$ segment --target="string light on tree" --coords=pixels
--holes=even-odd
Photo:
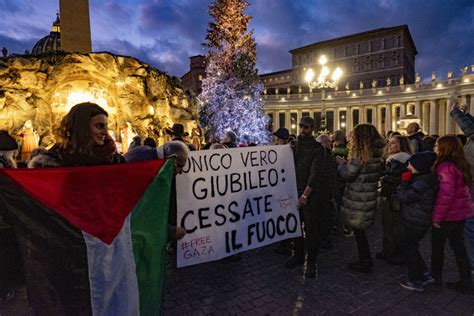
[[[199,110],[200,122],[208,136],[222,138],[227,129],[234,131],[239,137],[244,138],[248,141],[262,144],[270,142],[271,134],[267,129],[269,118],[263,112],[263,102],[261,97],[263,92],[263,85],[259,83],[256,66],[256,46],[252,31],[247,32],[247,27],[251,17],[245,14],[244,10],[248,5],[248,1],[236,0],[215,0],[210,4],[209,11],[215,22],[209,23],[205,46],[209,48],[207,59],[206,76],[202,84],[202,92],[199,96],[200,103]]]

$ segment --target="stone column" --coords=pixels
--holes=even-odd
[[[303,110],[299,109],[297,111],[297,120],[296,124],[300,124],[299,123],[302,117],[302,111]]]
[[[359,108],[359,123],[367,123],[366,114],[366,109],[364,105],[361,105]]]
[[[273,113],[273,132],[274,132],[279,128],[280,128],[279,116],[279,112],[276,110],[274,110]]]
[[[381,106],[380,105],[376,105],[375,109],[376,113],[376,126],[377,130],[381,133],[383,132],[384,128],[382,125],[382,112],[383,110]]]
[[[291,111],[287,110],[286,112],[285,110],[285,128],[288,128],[286,129],[291,130]],[[297,123],[299,123],[298,121]]]
[[[429,109],[429,104],[426,104],[425,106],[425,102],[421,102],[422,112],[422,117],[421,124],[422,129],[425,133],[429,134],[429,124],[430,120]]]
[[[339,108],[335,108],[334,111],[334,130],[336,130],[340,129],[340,117]]]
[[[392,111],[391,104],[389,103],[385,105],[385,128],[386,132],[389,131],[393,131],[392,113]]]
[[[422,111],[421,107],[422,105],[421,101],[415,101],[414,106],[414,115],[420,119],[420,122],[422,122]]]
[[[429,129],[429,133],[430,135],[437,134],[439,133],[438,118],[438,101],[436,100],[431,100],[429,101],[430,105],[430,114]]]
[[[351,107],[347,107],[346,110],[346,131],[348,132],[352,130],[353,128],[353,120],[352,109]]]
[[[451,107],[453,102],[448,98],[446,101],[446,129],[445,133],[448,134],[454,134],[455,132],[455,123],[453,119],[451,117],[449,113],[450,113],[450,109]]]
[[[406,112],[407,102],[401,102],[400,105],[400,119],[403,118],[405,118],[406,114]]]

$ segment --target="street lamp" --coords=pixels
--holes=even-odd
[[[324,128],[326,127],[325,97],[325,89],[332,88],[337,88],[338,82],[342,75],[342,69],[337,66],[330,76],[331,70],[326,65],[327,61],[327,57],[325,55],[321,55],[318,62],[321,66],[321,72],[317,75],[317,79],[315,80],[316,75],[313,69],[309,68],[306,72],[305,77],[305,81],[307,82],[310,90],[317,88],[322,90],[322,102],[321,123],[321,127]]]

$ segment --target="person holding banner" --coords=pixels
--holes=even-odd
[[[294,254],[285,264],[286,269],[292,269],[298,266],[303,265],[305,256],[305,247],[307,255],[307,268],[304,275],[309,278],[315,278],[317,273],[316,261],[320,248],[320,239],[322,212],[327,209],[327,205],[332,196],[331,185],[327,185],[330,181],[329,177],[334,168],[331,162],[331,154],[326,152],[321,144],[317,142],[313,136],[315,123],[311,117],[303,117],[299,123],[300,133],[297,140],[294,153],[297,188],[298,196],[298,206],[302,224],[304,221],[305,236],[297,238],[294,243]]]
[[[140,146],[134,148],[125,154],[125,159],[127,163],[142,162],[157,159],[166,159],[176,155],[175,166],[175,175],[181,173],[184,166],[185,166],[189,153],[189,149],[185,143],[179,140],[175,140],[166,143],[156,149],[148,146]],[[176,200],[177,196],[176,191],[176,181],[174,176],[173,179],[171,190],[169,213],[168,238],[169,241],[173,241],[181,239],[187,232],[181,227],[177,226],[176,219],[177,209]],[[176,245],[174,241],[172,245],[174,249]]]

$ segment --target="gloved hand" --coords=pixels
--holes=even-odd
[[[411,169],[408,169],[406,172],[402,173],[401,178],[402,181],[405,182],[409,182],[412,176],[412,172]]]

